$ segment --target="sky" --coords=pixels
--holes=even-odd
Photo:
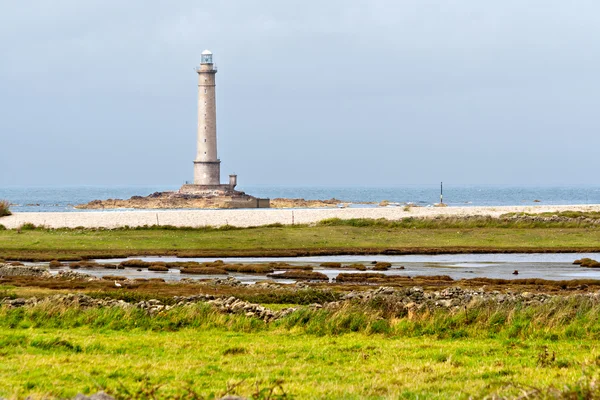
[[[223,183],[229,173],[237,173],[240,185],[297,185],[376,186],[439,183],[541,185],[598,184],[598,149],[600,145],[600,1],[508,0],[490,2],[478,0],[260,0],[217,1],[101,0],[3,0],[0,7],[0,186],[119,185],[177,185],[192,179],[196,140],[197,75],[194,70],[204,49],[212,50],[217,68],[217,133]]]

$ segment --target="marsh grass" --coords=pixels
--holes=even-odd
[[[582,218],[593,219],[600,219],[600,212],[596,211],[563,211],[559,212],[545,212],[533,214],[534,213],[508,213],[501,216],[502,217],[552,217],[556,216],[556,217],[576,219]]]
[[[291,279],[298,280],[321,281],[329,281],[328,276],[323,273],[315,271],[310,271],[298,269],[292,270],[285,271],[281,273],[277,273],[267,274],[267,277],[274,279]]]
[[[169,270],[169,268],[163,265],[157,264],[153,264],[148,267],[148,271],[163,272],[168,272]]]
[[[361,227],[365,228],[372,227],[392,229],[468,229],[481,228],[526,229],[549,228],[570,228],[595,227],[596,225],[585,220],[576,218],[566,221],[547,221],[531,218],[517,219],[509,218],[510,214],[499,218],[488,216],[454,217],[443,217],[427,218],[409,217],[398,220],[376,219],[345,219],[333,218],[320,221],[317,226],[340,226]],[[527,217],[532,217],[536,215],[527,215]]]
[[[210,267],[192,267],[190,268],[182,268],[180,271],[181,274],[186,274],[207,275],[228,275],[228,272],[225,270],[220,268]]]
[[[494,302],[482,302],[472,307],[450,311],[445,309],[408,312],[402,305],[395,301],[378,298],[364,304],[348,303],[337,309],[315,309],[303,307],[283,319],[268,325],[261,320],[238,315],[221,314],[208,303],[199,303],[192,307],[176,307],[153,317],[141,309],[101,308],[81,308],[77,306],[54,303],[49,299],[32,308],[0,308],[0,328],[57,328],[66,329],[87,326],[117,330],[142,329],[158,331],[169,331],[187,328],[216,328],[247,332],[283,329],[319,335],[339,335],[354,332],[409,337],[431,336],[440,339],[467,337],[480,338],[524,339],[585,339],[600,340],[600,301],[586,296],[574,296],[566,298],[557,297],[546,303],[536,305],[510,304],[498,304]],[[129,301],[148,300],[147,296],[130,296]]]
[[[386,271],[390,269],[392,265],[391,263],[387,262],[377,262],[377,263],[373,265],[372,270],[379,271]]]
[[[18,297],[14,290],[15,288],[14,286],[2,285],[0,285],[0,299],[5,298],[11,299],[15,299]]]
[[[578,259],[573,262],[573,264],[578,265],[582,267],[593,268],[600,268],[600,262],[597,261],[589,258],[581,258],[583,259]]]
[[[589,399],[598,394],[596,379],[600,357],[596,344],[600,336],[599,301],[586,297],[575,297],[532,306],[480,303],[466,310],[417,312],[410,315],[394,302],[378,299],[366,304],[347,303],[336,309],[314,309],[305,307],[272,324],[242,315],[222,314],[208,304],[201,303],[190,307],[176,307],[155,316],[138,309],[102,308],[88,309],[45,301],[32,308],[0,308],[0,395],[23,398],[30,394],[42,394],[47,398],[71,398],[78,392],[90,393],[102,389],[118,398],[218,398],[225,394],[237,394],[252,398],[483,398],[486,394],[508,399],[528,392],[530,398]]]
[[[265,274],[273,272],[274,270],[272,266],[261,264],[224,264],[221,268],[228,272],[246,273],[255,274]]]

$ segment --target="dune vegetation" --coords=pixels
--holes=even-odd
[[[0,217],[2,217],[12,215],[12,214],[10,210],[10,203],[6,200],[1,200],[0,198]]]

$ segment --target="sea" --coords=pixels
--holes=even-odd
[[[600,204],[600,185],[527,186],[523,185],[485,185],[443,184],[443,202],[451,206],[491,206]],[[420,206],[431,206],[440,201],[441,184],[430,185],[404,185],[385,187],[372,187],[364,186],[346,187],[324,186],[245,186],[236,188],[257,197],[268,198],[337,199],[341,201],[354,203],[350,207],[375,207],[371,205],[358,203],[371,202],[378,203],[385,200],[398,205],[413,203]],[[73,206],[98,199],[127,199],[133,196],[145,196],[155,192],[179,190],[179,186],[64,186],[42,187],[0,187],[0,199],[9,200],[12,212],[65,212],[80,211]]]

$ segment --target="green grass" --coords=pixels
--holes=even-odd
[[[378,254],[386,251],[390,254],[399,253],[421,253],[489,251],[592,251],[600,249],[600,227],[580,226],[578,222],[568,223],[512,223],[483,218],[484,219],[417,220],[409,219],[402,221],[368,220],[327,220],[317,226],[278,226],[243,229],[223,228],[179,229],[159,228],[103,230],[79,229],[48,229],[8,230],[0,231],[0,258],[30,260],[75,259],[79,257],[111,257],[140,255],[216,256],[255,255],[290,256],[314,254]]]
[[[571,219],[579,218],[596,219],[600,219],[600,212],[596,211],[563,211],[559,212],[545,212],[533,214],[531,213],[508,213],[503,216],[509,217],[516,216],[541,217],[549,217],[556,216],[566,218],[573,218]]]
[[[399,220],[375,219],[345,219],[333,218],[320,221],[317,225],[324,226],[341,226],[364,227],[372,227],[402,229],[458,229],[491,228],[531,229],[538,228],[568,228],[597,227],[589,221],[577,219],[581,215],[577,212],[571,212],[577,215],[567,217],[573,220],[557,221],[547,221],[535,220],[527,218],[515,219],[509,218],[510,214],[497,218],[486,216],[454,217],[416,218],[412,217],[404,218]],[[521,214],[524,216],[533,216],[531,215]]]
[[[525,308],[484,304],[470,311],[427,313],[409,318],[357,306],[349,306],[336,312],[301,310],[272,325],[243,316],[219,314],[205,305],[187,308],[176,308],[160,316],[149,316],[139,310],[101,309],[84,310],[47,303],[31,309],[0,309],[0,396],[23,398],[31,394],[36,398],[65,398],[102,389],[119,398],[195,398],[209,398],[230,392],[265,399],[268,391],[291,398],[478,398],[493,394],[515,396],[534,387],[545,393],[552,387],[571,393],[587,388],[600,371],[600,322],[597,317],[600,306],[589,299],[573,298],[546,305]]]
[[[466,340],[441,340],[433,338],[391,338],[350,334],[334,337],[321,337],[292,332],[240,333],[217,329],[199,331],[188,329],[176,332],[132,332],[96,331],[85,328],[78,328],[67,331],[49,330],[0,332],[0,342],[10,345],[2,348],[0,394],[22,398],[30,394],[58,397],[72,397],[79,392],[89,393],[103,389],[119,398],[151,398],[141,394],[154,392],[157,398],[181,398],[191,391],[205,397],[225,394],[228,387],[235,387],[231,392],[248,396],[263,389],[276,388],[275,394],[286,393],[289,398],[458,398],[479,397],[493,393],[517,395],[521,388],[573,385],[586,374],[597,374],[598,345],[590,341],[553,342],[528,340],[515,342],[488,339]],[[557,354],[558,360],[544,367],[537,362],[545,347]]]

